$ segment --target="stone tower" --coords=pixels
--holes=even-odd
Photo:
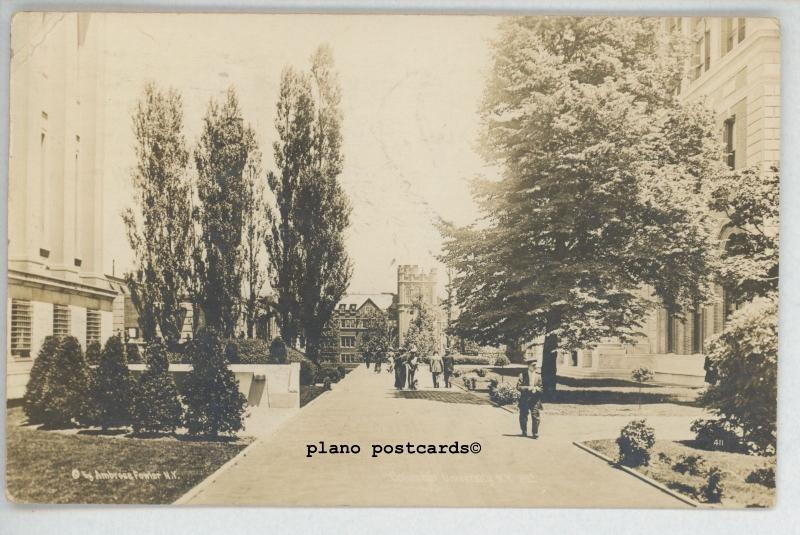
[[[423,301],[438,311],[438,301],[436,296],[437,270],[434,268],[426,272],[416,265],[399,265],[398,270],[397,286],[398,304],[398,335],[400,347],[404,344],[405,335],[409,327],[412,316],[412,304],[419,295]]]

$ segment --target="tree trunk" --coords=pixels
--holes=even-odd
[[[559,341],[558,337],[553,331],[560,325],[560,315],[558,311],[551,311],[548,315],[546,327],[546,332],[543,347],[542,365],[541,370],[542,384],[544,392],[549,395],[556,391],[557,377],[557,352]]]

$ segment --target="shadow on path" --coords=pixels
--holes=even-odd
[[[411,399],[422,399],[450,403],[472,404],[479,405],[490,405],[489,401],[467,393],[456,391],[417,390],[396,390],[392,392],[394,398]]]

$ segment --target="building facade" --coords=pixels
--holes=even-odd
[[[372,318],[379,314],[385,314],[389,316],[390,324],[395,324],[396,296],[391,293],[380,293],[376,294],[347,294],[338,303],[331,319],[332,326],[335,332],[334,341],[321,349],[322,357],[327,360],[334,360],[344,362],[359,362],[363,360],[360,348],[360,341]]]
[[[14,18],[11,40],[10,137],[8,216],[7,378],[7,398],[17,398],[23,395],[32,363],[47,335],[74,335],[85,348],[88,342],[105,340],[112,332],[114,291],[103,273],[103,196],[104,22],[102,14],[76,13],[17,13]]]
[[[692,51],[688,66],[688,77],[682,81],[680,96],[688,101],[703,101],[715,111],[720,139],[725,145],[727,163],[731,168],[757,167],[764,169],[779,165],[780,127],[780,41],[778,20],[761,18],[672,17],[663,19],[663,31],[679,32],[690,40]],[[608,340],[591,349],[560,355],[559,372],[567,375],[629,377],[631,370],[643,366],[654,369],[657,380],[697,385],[704,384],[704,352],[709,338],[722,331],[729,315],[737,306],[727,298],[724,288],[718,287],[715,302],[682,318],[672,317],[663,309],[651,314],[644,323],[643,335],[637,344],[627,345]],[[723,247],[731,231],[724,218],[719,216],[719,242]]]
[[[436,325],[437,329],[436,339],[442,341],[444,334],[444,316],[440,299],[436,293],[437,281],[437,271],[434,267],[427,272],[416,265],[399,265],[397,276],[397,294],[398,334],[399,346],[404,346],[405,338],[414,315],[414,302],[419,299],[435,312],[437,318]],[[445,345],[443,340],[440,344],[439,350],[443,349]]]

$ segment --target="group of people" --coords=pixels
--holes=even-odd
[[[380,373],[383,361],[389,362],[389,371],[395,374],[395,388],[400,390],[405,389],[416,390],[418,386],[417,372],[421,363],[417,347],[413,344],[404,351],[397,351],[390,347],[385,353],[376,355],[366,354],[365,359],[367,369],[373,364],[376,373]],[[433,387],[439,388],[442,381],[445,388],[451,388],[451,379],[454,368],[454,360],[449,351],[442,357],[438,350],[434,350],[432,355],[428,359],[428,369],[431,374]]]
[[[527,436],[528,420],[531,419],[531,435],[534,439],[538,438],[542,407],[542,384],[541,377],[538,373],[536,359],[526,359],[528,367],[519,375],[516,388],[521,394],[518,402],[520,427],[523,436]],[[396,351],[391,347],[381,354],[375,355],[365,354],[365,360],[367,369],[374,363],[374,369],[376,373],[381,373],[381,366],[384,361],[390,363],[387,371],[395,373],[394,387],[399,390],[407,389],[412,390],[417,390],[418,382],[416,376],[420,363],[417,346],[412,345],[405,351]],[[451,380],[454,368],[454,358],[448,350],[443,357],[435,350],[428,360],[428,366],[434,388],[439,388],[441,377],[445,388],[451,388]]]

